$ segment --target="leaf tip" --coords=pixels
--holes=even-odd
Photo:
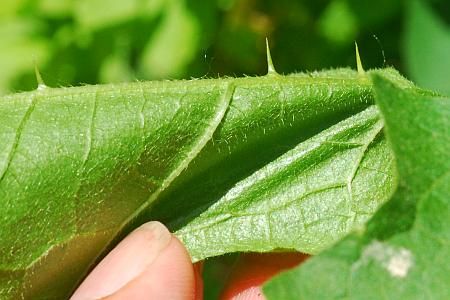
[[[267,70],[267,75],[278,75],[277,71],[276,71],[274,66],[273,63],[271,56],[269,44],[267,36],[266,38],[266,47],[267,65],[268,69]]]
[[[359,52],[357,43],[355,40],[355,46],[356,58],[357,70],[359,75],[364,75],[365,73],[364,69],[363,68],[362,63],[361,61]]]

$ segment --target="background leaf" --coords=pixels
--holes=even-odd
[[[280,72],[289,73],[306,70],[354,65],[353,44],[357,39],[365,68],[378,68],[385,65],[392,66],[422,83],[414,65],[423,63],[427,60],[420,58],[424,48],[430,46],[437,50],[432,33],[423,35],[424,29],[434,30],[434,21],[428,22],[427,13],[414,22],[417,34],[410,30],[412,12],[418,4],[413,1],[391,0],[326,0],[316,1],[219,0],[213,1],[191,0],[134,0],[130,1],[112,0],[75,1],[69,0],[2,0],[0,4],[1,27],[0,34],[0,94],[33,89],[37,86],[34,74],[34,61],[36,61],[48,86],[74,86],[99,83],[126,82],[137,80],[202,77],[237,76],[248,74],[264,74],[266,70],[264,39],[269,38],[276,67]],[[430,19],[441,19],[440,27],[449,22],[450,8],[448,0],[426,1],[436,15]],[[419,61],[411,60],[409,39],[424,35],[425,43],[417,42],[421,50],[416,54]],[[441,61],[448,51],[441,47],[441,52]]]
[[[404,51],[408,70],[413,80],[423,87],[438,91],[445,94],[450,95],[450,26],[433,13],[429,6],[422,1],[414,0],[408,8],[407,12]]]

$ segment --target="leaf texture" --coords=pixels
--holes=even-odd
[[[124,235],[135,226],[147,220],[161,220],[180,233],[195,259],[232,251],[267,251],[276,248],[294,248],[315,253],[362,222],[389,193],[392,183],[389,152],[380,133],[381,125],[374,107],[358,115],[373,102],[371,81],[351,70],[342,69],[294,75],[164,82],[135,83],[40,90],[2,97],[0,104],[0,297],[7,299],[33,298],[52,299],[67,298],[89,269]],[[202,222],[224,218],[223,212],[230,223],[247,221],[247,231],[241,236],[250,236],[253,230],[259,230],[254,239],[243,242],[243,246],[232,246],[242,240],[226,238],[220,247],[212,247],[216,240],[205,241],[195,237]],[[294,223],[309,232],[308,240],[292,242]],[[393,70],[384,70],[384,74],[406,88],[412,86]],[[251,225],[272,211],[278,213],[277,222]],[[291,236],[283,238],[278,234],[291,220]],[[298,207],[311,218],[301,220],[294,211]],[[256,186],[264,188],[272,202],[263,201],[263,191],[256,190]],[[226,228],[218,226],[215,237],[226,236]],[[323,201],[330,203],[339,211],[335,215]],[[322,133],[327,128],[355,114],[357,115]],[[324,179],[321,184],[311,181],[315,175]],[[261,214],[256,219],[246,218],[245,214]],[[334,226],[333,237],[324,230]],[[272,234],[264,234],[269,227]]]
[[[188,246],[189,251],[195,260],[230,252],[245,251],[271,251],[279,249],[293,249],[307,253],[314,254],[327,247],[344,234],[363,223],[375,211],[379,204],[387,200],[394,184],[392,157],[382,134],[383,123],[380,119],[376,107],[372,107],[326,130],[304,142],[238,183],[211,207],[175,234]]]
[[[8,275],[2,287],[11,288],[25,298],[43,294],[48,298],[60,298],[61,291],[70,292],[77,280],[93,262],[111,240],[151,197],[156,197],[188,164],[209,139],[222,118],[229,104],[233,90],[228,83],[203,86],[188,94],[182,89],[166,89],[164,84],[151,84],[150,88],[142,84],[119,87],[106,86],[40,91],[28,94],[24,97],[7,97],[2,101],[1,115],[12,114],[13,122],[3,118],[2,134],[8,151],[2,166],[0,189],[2,215],[1,258],[0,268]],[[59,283],[60,289],[52,288],[54,277],[70,278]]]

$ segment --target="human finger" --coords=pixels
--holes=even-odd
[[[112,300],[117,299],[137,300],[144,299],[173,299],[188,300],[195,299],[195,280],[194,269],[189,256],[185,248],[178,239],[171,234],[165,226],[158,222],[149,222],[136,229],[112,250],[89,275],[72,296],[71,300],[104,299]]]

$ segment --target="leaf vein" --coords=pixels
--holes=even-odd
[[[21,139],[22,134],[26,124],[30,118],[31,115],[34,110],[36,104],[37,98],[37,93],[33,93],[31,99],[30,104],[21,121],[16,131],[14,140],[10,151],[7,158],[6,166],[4,170],[0,176],[0,184],[4,179],[9,170],[10,170],[11,164],[17,152],[18,147]]]

